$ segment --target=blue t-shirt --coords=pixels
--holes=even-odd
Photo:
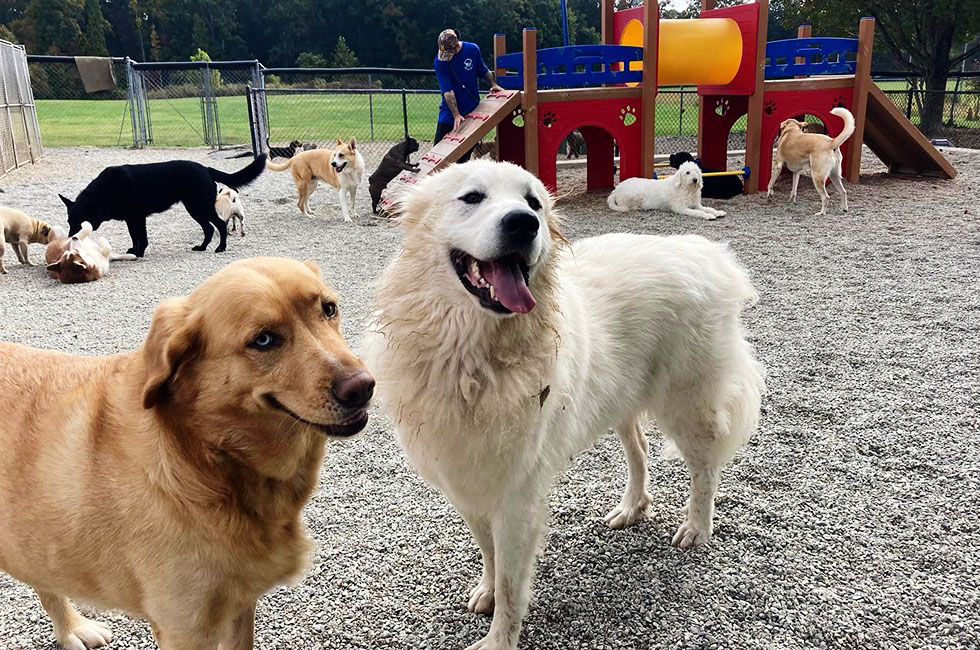
[[[442,94],[453,90],[460,114],[464,116],[471,112],[480,102],[479,80],[486,76],[488,69],[483,61],[479,47],[475,43],[463,41],[461,48],[450,61],[440,61],[437,57],[433,63]],[[440,107],[438,123],[453,124],[453,116],[443,97]]]

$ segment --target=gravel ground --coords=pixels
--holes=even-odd
[[[813,218],[818,199],[808,179],[801,182],[801,202],[788,204],[789,178],[783,177],[775,200],[743,196],[726,204],[730,217],[713,223],[662,213],[620,215],[607,210],[604,195],[585,195],[583,170],[566,171],[560,179],[563,208],[572,238],[608,232],[695,233],[729,241],[751,272],[763,299],[745,317],[769,377],[761,430],[724,475],[713,541],[691,552],[669,546],[687,490],[687,474],[679,464],[658,458],[659,438],[652,436],[653,512],[648,520],[620,533],[606,529],[600,517],[619,500],[627,472],[617,439],[610,435],[578,459],[552,495],[552,532],[540,564],[521,648],[976,648],[980,623],[980,469],[978,431],[980,325],[978,191],[980,152],[948,151],[961,175],[949,182],[889,177],[870,159],[862,185],[850,187],[851,213]],[[464,595],[479,575],[478,551],[459,516],[405,465],[385,416],[375,413],[366,432],[348,444],[331,444],[319,491],[305,510],[318,550],[313,568],[299,587],[277,589],[261,600],[257,622],[258,648],[460,648],[484,635],[490,619],[466,613]],[[299,216],[289,175],[268,173],[244,192],[248,237],[230,238],[226,254],[192,253],[201,231],[180,207],[150,219],[148,256],[142,261],[116,263],[103,282],[63,287],[8,257],[9,275],[0,277],[0,339],[86,354],[106,354],[134,348],[144,339],[154,306],[166,296],[186,293],[230,260],[260,254],[317,259],[343,297],[346,332],[355,347],[368,313],[372,284],[399,240],[389,223],[363,217],[351,226],[340,221],[334,191],[321,189],[314,197],[317,218]],[[49,150],[41,163],[4,177],[0,201],[61,224],[65,214],[56,192],[73,196],[106,164],[190,157],[230,171],[243,164],[201,150]],[[0,574],[0,648],[53,649],[50,626],[31,590]],[[109,612],[97,613],[117,634],[111,648],[154,648],[148,625]],[[110,223],[100,231],[120,251],[130,246],[123,224]],[[358,210],[369,212],[366,186],[358,197]]]

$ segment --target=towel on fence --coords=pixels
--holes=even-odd
[[[116,83],[113,71],[112,59],[107,57],[75,56],[75,61],[79,75],[86,93],[92,93],[104,90],[111,90],[116,88]]]

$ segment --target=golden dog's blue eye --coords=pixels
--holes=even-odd
[[[262,331],[253,339],[248,346],[261,351],[269,350],[276,347],[281,344],[281,337],[271,332],[266,331]]]
[[[484,193],[477,191],[473,191],[464,195],[458,199],[466,203],[472,205],[478,204],[482,202],[486,197]]]
[[[526,201],[528,205],[533,211],[537,211],[541,209],[541,204],[537,197],[530,193],[525,196]]]
[[[332,302],[324,302],[322,306],[323,311],[324,315],[328,318],[334,318],[337,314],[337,307],[336,303]]]

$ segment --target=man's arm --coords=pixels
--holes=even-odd
[[[492,70],[487,69],[484,79],[490,86],[491,92],[500,92],[504,90],[496,83],[495,76]]]
[[[463,116],[460,114],[457,103],[454,91],[451,90],[442,94],[454,118],[454,130],[458,129],[463,120]]]

